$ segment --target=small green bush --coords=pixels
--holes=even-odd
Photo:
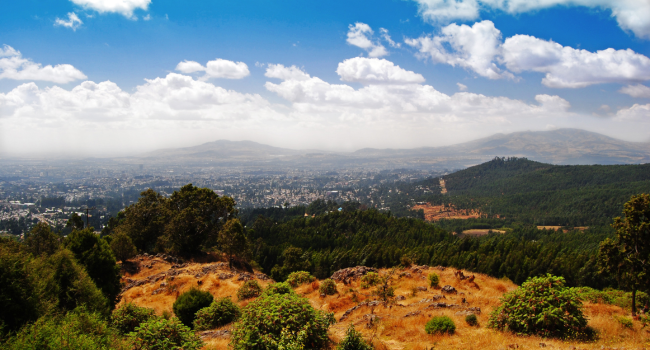
[[[625,328],[632,329],[634,325],[633,326],[633,321],[629,318],[621,316],[616,317],[615,318],[619,323],[619,324]]]
[[[333,295],[337,293],[337,289],[336,284],[332,279],[326,279],[320,283],[319,289],[319,293],[322,294],[329,295]]]
[[[129,302],[122,305],[113,311],[111,317],[111,324],[120,334],[127,334],[133,331],[142,323],[156,317],[155,311],[149,308],[139,307],[134,304]]]
[[[286,280],[286,282],[290,284],[293,288],[315,281],[315,277],[309,274],[308,272],[304,271],[297,271],[289,274]]]
[[[466,323],[470,326],[478,326],[478,319],[476,315],[474,314],[468,314],[470,315],[466,315],[465,319]]]
[[[436,273],[432,273],[428,275],[428,279],[431,287],[437,287],[439,283],[440,279],[438,275]]]
[[[361,278],[361,287],[362,289],[366,289],[381,283],[381,280],[378,274],[374,272],[369,272]]]
[[[299,349],[303,348],[316,349],[322,348],[328,341],[328,327],[335,322],[332,312],[328,313],[314,309],[306,298],[301,297],[294,293],[288,294],[277,294],[263,295],[253,301],[242,311],[242,315],[233,328],[230,346],[235,350],[251,350],[255,349],[274,350],[281,348]]]
[[[366,343],[359,332],[355,330],[354,326],[351,323],[346,332],[346,336],[337,346],[336,350],[370,350],[374,349],[372,345]]]
[[[142,324],[136,328],[135,332],[130,333],[129,337],[133,343],[133,349],[140,350],[170,350],[174,349],[193,350],[197,350],[204,346],[201,338],[194,334],[190,328],[184,325],[176,318],[173,317],[168,320],[161,318],[152,319]]]
[[[174,313],[185,326],[192,327],[195,315],[198,311],[206,307],[210,306],[213,301],[213,296],[208,292],[202,291],[193,287],[179,296],[173,305],[173,309]]]
[[[281,294],[288,294],[295,293],[291,287],[291,285],[285,282],[281,282],[279,283],[274,283],[267,286],[263,293],[264,295]]]
[[[587,326],[587,321],[583,314],[582,307],[582,301],[572,289],[565,286],[565,280],[561,277],[549,276],[530,278],[517,289],[504,295],[501,299],[502,304],[491,313],[488,326],[500,330],[508,330],[520,334],[535,334],[546,337],[587,337],[593,335],[592,331]]]
[[[427,322],[425,326],[425,330],[427,334],[445,334],[443,333],[454,334],[456,327],[453,321],[450,317],[446,316],[434,316],[431,320]]]
[[[256,280],[248,280],[239,288],[237,292],[238,300],[244,300],[257,297],[261,294],[262,288]]]
[[[209,307],[199,310],[196,314],[194,322],[194,330],[199,331],[207,330],[217,328],[235,321],[241,314],[240,308],[235,304],[232,301],[229,297],[226,297],[215,300]]]

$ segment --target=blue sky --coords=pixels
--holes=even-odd
[[[79,148],[92,155],[130,154],[165,147],[189,146],[218,139],[251,140],[283,147],[352,150],[364,147],[392,148],[446,145],[488,136],[494,133],[572,127],[590,130],[629,141],[650,141],[650,2],[643,0],[502,0],[272,1],[29,0],[3,3],[0,15],[0,154],[14,155],[39,153],[80,154]]]

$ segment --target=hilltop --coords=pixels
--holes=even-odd
[[[467,276],[473,275],[474,279],[458,279],[456,269],[440,267],[413,266],[396,270],[391,282],[395,288],[396,304],[386,307],[371,295],[371,289],[361,289],[359,276],[363,270],[352,268],[338,274],[350,277],[337,280],[338,294],[323,297],[316,291],[319,281],[296,288],[296,292],[308,299],[314,308],[333,312],[337,323],[330,328],[330,338],[335,342],[341,340],[349,324],[353,324],[368,339],[372,338],[377,349],[427,349],[431,348],[468,349],[536,348],[543,347],[566,349],[607,349],[617,348],[640,349],[647,345],[649,333],[637,324],[631,329],[625,328],[614,318],[626,315],[627,311],[618,306],[606,304],[585,302],[584,309],[590,325],[598,331],[600,340],[590,343],[569,342],[532,336],[526,337],[492,330],[486,327],[490,312],[497,306],[501,295],[518,287],[507,279],[497,279],[482,274],[462,273]],[[256,271],[230,270],[225,262],[198,263],[192,262],[181,264],[166,261],[164,256],[143,256],[132,259],[128,264],[133,269],[122,278],[127,285],[122,294],[122,302],[132,302],[138,305],[155,309],[156,313],[172,312],[172,305],[178,295],[193,286],[209,292],[216,297],[230,296],[236,301],[236,291],[247,279],[256,279],[263,287],[273,282],[268,276]],[[424,324],[435,315],[447,315],[453,319],[457,327],[456,335],[427,335],[424,331]],[[206,348],[226,349],[229,340],[231,325],[218,329],[200,333],[207,344]],[[440,286],[451,285],[458,293],[443,293],[441,289],[428,287],[427,276],[430,272],[440,275]],[[479,327],[471,327],[465,323],[464,318],[469,312],[478,315]],[[379,275],[389,273],[387,269],[379,269]],[[250,301],[237,302],[240,306],[245,307]]]
[[[258,167],[270,169],[288,166],[311,168],[342,168],[375,167],[386,169],[394,168],[435,169],[458,169],[484,162],[496,156],[505,157],[526,157],[537,161],[555,164],[637,164],[650,162],[650,143],[628,142],[596,133],[578,129],[558,129],[547,131],[528,131],[494,135],[476,140],[447,146],[435,147],[423,147],[408,149],[388,149],[366,148],[351,152],[341,152],[307,149],[291,149],[276,147],[250,141],[239,141],[219,140],[189,147],[173,149],[163,149],[124,159],[125,161],[152,164],[198,164],[214,166],[235,166]]]

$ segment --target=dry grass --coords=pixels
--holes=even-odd
[[[471,349],[504,350],[512,347],[525,348],[540,348],[540,342],[552,349],[598,349],[605,348],[630,349],[650,349],[650,334],[636,321],[633,329],[625,329],[614,317],[628,314],[624,309],[611,305],[585,303],[584,310],[590,325],[599,333],[599,339],[589,343],[548,339],[532,336],[517,336],[510,333],[500,332],[487,328],[489,314],[499,303],[499,298],[506,292],[514,290],[518,287],[508,280],[491,278],[485,275],[463,272],[467,275],[475,275],[474,283],[457,279],[453,269],[442,270],[431,268],[418,272],[408,269],[404,270],[407,274],[396,273],[391,282],[395,289],[395,295],[406,298],[390,306],[361,307],[351,313],[347,319],[331,326],[330,337],[334,343],[342,339],[349,324],[353,323],[366,339],[371,339],[378,349],[402,350],[449,349]],[[163,281],[130,289],[124,295],[122,301],[132,301],[139,305],[154,308],[158,314],[171,310],[177,295],[193,286],[209,291],[216,297],[232,296],[235,302],[244,308],[250,301],[236,302],[236,290],[244,283],[236,278],[221,280],[215,275],[208,275],[199,279],[204,282],[199,286],[193,274],[182,274],[167,282],[176,286],[176,291],[154,295],[150,295]],[[308,298],[316,309],[334,312],[337,322],[345,312],[360,302],[375,299],[372,295],[373,288],[361,289],[359,280],[347,285],[337,283],[338,294],[321,298],[318,292],[318,281],[295,288],[297,293]],[[433,271],[440,276],[440,286],[451,285],[459,291],[458,295],[445,295],[441,302],[481,308],[482,312],[478,315],[479,327],[473,327],[466,324],[464,315],[456,315],[457,309],[439,309],[425,308],[431,303],[419,303],[423,299],[430,299],[435,295],[442,294],[440,290],[428,287],[427,275]],[[458,329],[454,335],[429,335],[424,332],[424,324],[435,315],[447,315],[453,319]],[[150,269],[146,269],[130,278],[137,279],[152,275],[165,269],[164,263],[157,263]],[[205,349],[227,349],[228,339],[208,339]],[[378,321],[369,323],[370,313],[379,317]],[[418,287],[427,287],[426,291],[413,292]],[[416,316],[404,317],[404,315],[420,311]],[[190,265],[189,269],[198,268],[201,264]],[[269,282],[259,281],[264,287]],[[462,304],[463,297],[468,304]]]

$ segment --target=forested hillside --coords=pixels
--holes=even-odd
[[[451,266],[488,274],[497,277],[507,277],[519,284],[529,277],[551,273],[564,276],[570,285],[582,285],[600,288],[616,284],[610,276],[598,275],[595,265],[599,242],[612,234],[610,229],[591,229],[585,232],[574,231],[566,233],[542,230],[527,226],[515,225],[511,232],[505,235],[493,234],[478,238],[459,238],[435,225],[411,218],[398,218],[373,210],[368,211],[338,212],[315,217],[296,219],[281,223],[260,216],[249,229],[249,235],[254,247],[254,258],[267,273],[271,272],[276,278],[283,273],[288,273],[292,266],[299,266],[294,269],[307,269],[320,278],[325,278],[338,269],[360,265],[375,267],[388,267],[399,265],[405,259],[421,264]],[[286,257],[289,246],[303,249],[297,256]]]
[[[650,164],[632,165],[570,165],[558,166],[536,162],[523,158],[496,158],[491,161],[444,176],[447,191],[445,195],[426,189],[435,186],[434,179],[408,185],[412,189],[408,195],[402,191],[401,198],[393,200],[394,205],[390,209],[398,214],[404,212],[404,206],[418,202],[427,202],[438,205],[450,203],[461,209],[479,209],[486,215],[492,217],[500,216],[524,223],[540,225],[583,226],[608,225],[613,217],[618,216],[623,205],[632,195],[650,192]],[[399,202],[404,203],[398,209]]]

